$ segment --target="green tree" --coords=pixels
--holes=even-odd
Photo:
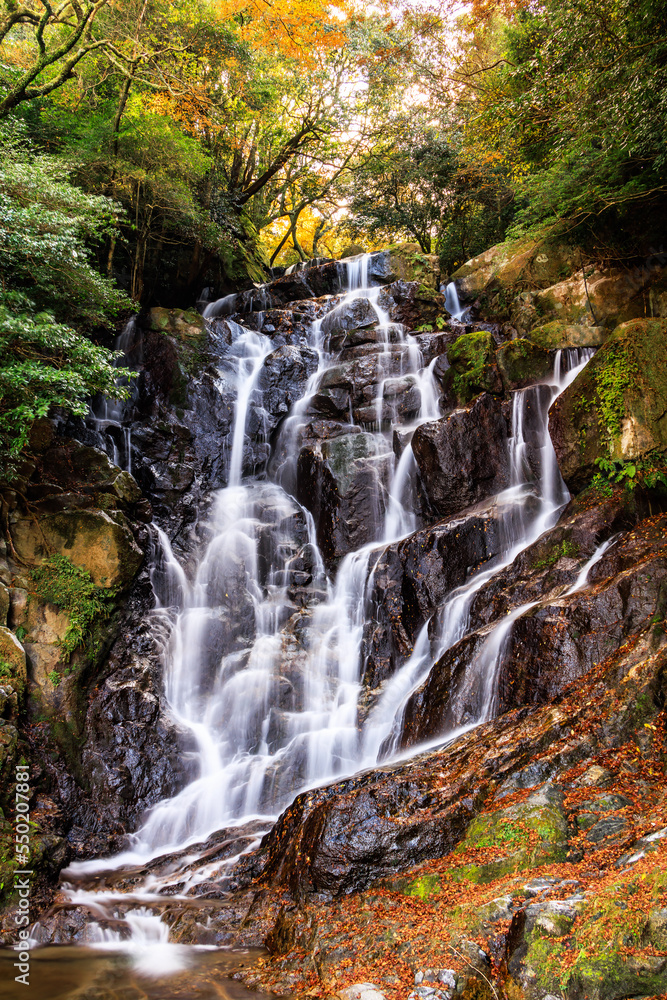
[[[129,374],[114,368],[115,354],[93,342],[71,324],[90,329],[110,325],[118,311],[130,303],[111,281],[98,274],[91,262],[91,244],[112,232],[118,220],[118,207],[104,197],[87,195],[67,180],[67,165],[54,157],[37,156],[18,129],[0,132],[0,430],[0,459],[4,478],[12,478],[35,418],[47,415],[54,406],[80,416],[87,412],[89,397],[98,393],[123,397],[127,391],[116,387],[117,376]]]

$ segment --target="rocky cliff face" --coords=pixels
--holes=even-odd
[[[306,754],[284,773],[279,768],[293,737],[289,721],[305,710],[323,611],[336,593],[352,554],[371,549],[358,628],[359,692],[351,730],[372,735],[382,707],[408,676],[395,727],[381,739],[365,771],[298,795],[257,847],[257,825],[217,831],[195,848],[172,849],[145,867],[158,878],[175,871],[158,910],[175,943],[267,945],[271,956],[240,975],[250,987],[353,999],[343,988],[370,982],[386,996],[439,1000],[498,996],[619,998],[667,991],[663,861],[667,835],[664,728],[667,573],[664,366],[665,321],[639,318],[626,276],[587,277],[584,307],[569,275],[577,263],[563,248],[492,251],[461,269],[457,284],[486,311],[468,324],[451,323],[444,311],[436,261],[407,246],[372,255],[364,266],[376,298],[345,296],[347,268],[337,262],[323,263],[221,301],[206,320],[194,312],[156,309],[141,317],[126,351],[138,373],[135,395],[118,419],[36,425],[21,480],[2,492],[3,550],[0,554],[0,766],[3,776],[4,844],[9,847],[14,762],[27,757],[33,770],[40,904],[56,901],[35,932],[41,942],[90,941],[87,910],[54,893],[57,873],[71,860],[118,850],[149,807],[176,794],[195,777],[193,732],[173,715],[165,689],[165,659],[176,607],[216,533],[215,491],[233,481],[232,455],[253,486],[254,581],[241,561],[206,576],[207,610],[200,634],[198,698],[212,695],[221,681],[251,670],[271,599],[275,665],[265,688],[256,687],[261,738],[244,732],[246,753],[275,755],[264,802],[285,801],[308,779]],[[583,360],[554,352],[603,346],[551,406],[548,426],[570,498],[556,492],[555,516],[539,521],[547,460],[542,425],[554,392],[554,366]],[[238,435],[240,338],[256,361],[246,418]],[[447,608],[468,587],[460,628],[445,643]],[[393,530],[398,469],[405,469],[401,521]],[[113,876],[122,891],[136,883],[136,870]],[[501,632],[490,670],[476,669]],[[221,705],[229,731],[235,728],[233,700]],[[522,547],[527,522],[542,526]],[[188,877],[205,863],[206,880]]]

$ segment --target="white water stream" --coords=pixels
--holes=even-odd
[[[131,430],[125,419],[127,402],[117,399],[110,399],[104,396],[88,418],[103,438],[106,450],[113,463],[123,469],[132,473]],[[136,317],[131,317],[115,341],[114,350],[121,353],[114,361],[114,368],[131,367],[138,358],[130,359],[130,353],[134,345],[136,336]],[[119,386],[126,386],[127,378],[115,380]],[[122,438],[122,445],[120,448],[117,438]]]
[[[227,486],[215,495],[205,528],[206,539],[195,572],[189,577],[174,556],[166,536],[156,528],[156,613],[171,626],[164,659],[165,691],[172,715],[194,740],[198,776],[177,795],[156,805],[131,839],[127,850],[114,858],[71,865],[70,876],[79,881],[88,874],[135,865],[203,841],[214,832],[260,818],[269,829],[274,817],[303,789],[358,770],[398,753],[405,705],[440,656],[467,633],[469,609],[477,591],[553,524],[568,495],[560,476],[548,431],[548,407],[588,360],[586,354],[559,355],[552,381],[514,393],[510,447],[511,486],[494,501],[500,514],[504,542],[501,554],[450,594],[434,620],[421,629],[410,658],[387,683],[360,731],[357,708],[362,688],[362,638],[374,568],[387,545],[411,533],[416,528],[411,487],[416,464],[409,443],[397,461],[393,455],[386,410],[391,410],[392,361],[401,350],[401,377],[410,378],[422,396],[419,414],[402,432],[439,417],[437,388],[431,368],[425,368],[416,341],[390,320],[380,303],[381,288],[368,287],[367,256],[348,261],[349,290],[335,306],[342,311],[358,298],[367,298],[377,317],[377,388],[374,419],[362,429],[372,439],[375,455],[393,469],[386,485],[385,517],[377,524],[376,539],[343,559],[333,582],[327,579],[316,542],[313,520],[293,499],[294,457],[309,404],[325,372],[338,360],[328,350],[322,319],[313,323],[309,345],[318,351],[319,367],[282,429],[286,458],[273,481],[242,478],[248,414],[257,401],[258,376],[273,343],[265,336],[229,320],[232,337],[229,358],[236,370],[236,401]],[[92,925],[88,941],[129,950],[145,972],[153,961],[164,971],[167,929],[147,907],[167,884],[191,885],[221,873],[208,868],[203,873],[152,878],[131,896],[142,906],[124,913],[124,933]],[[454,705],[449,737],[493,716],[497,670],[513,622],[533,606],[524,604],[492,629],[467,669],[463,685],[481,688],[480,709],[474,719]],[[326,593],[304,618],[310,639],[295,651],[282,627],[297,610],[287,591],[305,547],[310,554],[311,586]],[[114,915],[121,904],[127,909],[127,894],[70,889],[71,901],[87,906],[93,916]],[[597,554],[583,568],[573,590],[584,585]],[[182,967],[185,951],[170,952],[176,967]],[[224,309],[213,304],[206,310],[215,316]]]

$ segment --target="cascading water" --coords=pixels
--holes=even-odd
[[[455,282],[449,282],[445,288],[445,309],[450,314],[451,318],[457,322],[464,323],[467,319],[469,311],[468,307],[461,307]]]
[[[592,355],[593,351],[567,352],[565,370],[562,375],[562,351],[556,357],[553,382],[514,392],[509,449],[510,487],[494,499],[501,512],[501,531],[504,541],[501,553],[466,583],[452,592],[438,615],[437,640],[432,643],[427,639],[431,623],[427,622],[419,634],[411,657],[391,680],[368,720],[365,736],[365,766],[397,751],[400,742],[404,712],[410,696],[426,680],[432,665],[467,633],[470,607],[475,596],[492,577],[498,574],[555,522],[558,512],[569,496],[559,471],[548,429],[548,412],[553,401],[570,384]],[[504,647],[514,622],[534,605],[528,604],[517,609],[500,622],[473,658],[452,696],[452,734],[460,727],[469,728],[491,717],[495,706],[495,682]],[[480,685],[483,691],[477,713],[471,719],[463,706],[463,694]],[[532,436],[536,444],[530,449],[527,436],[527,412],[532,412]],[[531,476],[530,450],[537,467],[537,476]],[[588,562],[581,572],[590,570]]]
[[[502,512],[503,552],[452,593],[433,620],[421,629],[409,659],[388,682],[360,730],[358,722],[362,677],[361,648],[374,569],[386,547],[416,529],[410,492],[416,463],[408,442],[397,462],[390,439],[397,412],[393,402],[396,378],[419,391],[419,402],[400,427],[407,440],[419,423],[439,417],[438,394],[431,366],[425,369],[416,341],[382,308],[382,288],[368,286],[368,256],[348,261],[348,292],[331,301],[340,316],[360,299],[367,299],[375,319],[375,397],[366,408],[350,405],[350,422],[356,435],[366,434],[366,453],[385,464],[384,515],[376,525],[375,538],[341,560],[334,583],[327,578],[316,541],[313,519],[294,499],[297,455],[310,402],[339,356],[331,348],[332,311],[313,322],[309,342],[320,360],[303,396],[284,423],[277,449],[282,456],[270,478],[243,478],[247,423],[251,409],[260,404],[260,372],[273,345],[267,336],[226,319],[232,338],[225,364],[234,371],[236,398],[226,487],[215,494],[203,532],[205,539],[195,573],[188,576],[175,558],[165,534],[155,529],[156,557],[152,572],[157,614],[170,631],[164,654],[165,691],[172,715],[193,740],[198,774],[179,794],[156,805],[125,851],[112,859],[74,864],[69,877],[84,882],[87,874],[132,865],[200,843],[217,831],[257,819],[265,830],[299,790],[372,765],[398,751],[406,702],[441,654],[465,635],[473,596],[553,523],[567,496],[548,435],[548,410],[555,397],[574,377],[587,358],[559,356],[553,381],[514,393],[510,450],[511,486],[494,501]],[[477,715],[454,714],[449,735],[482,721],[493,712],[495,674],[506,636],[525,607],[516,610],[491,632],[471,663],[465,681],[484,690]],[[117,913],[120,906],[135,953],[148,927],[151,946],[164,947],[164,925],[149,923],[146,909],[129,909],[127,895],[71,889],[71,901],[87,906],[94,915]],[[166,887],[180,886],[181,895],[205,875],[181,876],[172,872],[133,892],[133,899],[148,908]],[[302,577],[309,581],[313,601],[299,614],[289,590]],[[290,616],[308,630],[308,643],[296,650],[284,627]],[[90,941],[116,942],[91,925]]]
[[[102,437],[105,448],[113,463],[132,473],[131,430],[129,425],[125,420],[127,404],[122,400],[103,397],[91,413],[89,420]],[[136,340],[137,326],[136,317],[131,317],[115,341],[114,350],[119,353],[114,362],[114,368],[131,367],[139,358],[130,356]],[[117,385],[125,387],[127,379],[117,379]]]

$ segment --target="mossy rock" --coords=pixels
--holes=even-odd
[[[401,280],[408,282],[418,282],[421,290],[428,290],[437,295],[440,281],[440,268],[438,255],[425,253],[417,243],[400,243],[389,246],[381,253],[387,256],[385,279],[390,282]]]
[[[603,327],[568,324],[556,320],[535,328],[528,332],[525,339],[538,347],[549,350],[576,348],[599,347],[604,343],[608,336],[608,332]]]
[[[203,317],[194,310],[186,310],[168,309],[160,307],[156,307],[150,310],[149,318],[150,328],[155,331],[168,334],[180,339],[190,341],[199,339],[205,330],[205,323]]]
[[[22,645],[12,631],[4,626],[0,626],[0,684],[12,687],[20,697],[23,694],[27,680],[26,654]]]
[[[361,244],[355,243],[351,243],[342,250],[339,256],[340,261],[348,258],[358,256],[367,252],[365,248]]]
[[[447,349],[447,358],[451,367],[443,375],[443,389],[447,400],[458,405],[463,405],[484,391],[499,394],[503,392],[503,382],[496,363],[494,338],[489,332],[480,331],[462,335]]]
[[[496,353],[496,362],[502,378],[506,391],[519,389],[546,379],[551,375],[553,367],[552,357],[547,351],[531,343],[525,339],[517,339],[508,342],[500,347]]]
[[[113,519],[107,512],[96,510],[73,510],[42,517],[38,526],[29,516],[12,522],[11,529],[17,554],[29,565],[33,565],[53,554],[65,555],[74,563],[89,572],[95,585],[105,588],[128,587],[142,563],[143,554],[137,545],[129,528]]]
[[[616,882],[607,882],[596,892],[593,888],[576,905],[576,919],[567,918],[560,922],[557,913],[548,910],[549,920],[538,918],[525,936],[526,953],[522,969],[509,967],[529,986],[529,996],[542,996],[546,993],[564,996],[571,1000],[617,1000],[632,996],[663,996],[667,988],[667,964],[664,955],[654,955],[653,950],[663,951],[667,938],[663,929],[667,924],[666,912],[655,910],[655,901],[667,889],[667,875],[658,863],[650,872],[634,873],[632,869],[619,872]]]
[[[486,292],[507,292],[511,298],[521,290],[527,288],[545,288],[571,274],[576,266],[572,248],[564,241],[549,237],[543,238],[538,237],[517,241],[509,241],[492,247],[484,253],[468,261],[451,275],[464,297],[471,298]]]
[[[138,484],[132,475],[127,471],[121,471],[114,480],[112,486],[113,494],[124,504],[132,504],[138,502],[142,497],[142,492]]]
[[[400,891],[405,895],[417,898],[426,901],[437,898],[441,890],[441,880],[439,876],[435,874],[428,874],[394,885],[391,887],[396,891]]]
[[[567,822],[557,797],[536,792],[525,803],[479,815],[471,823],[464,838],[455,850],[455,854],[465,856],[468,851],[484,848],[497,848],[498,858],[487,862],[475,862],[452,869],[452,873],[457,880],[485,884],[505,876],[541,865],[564,862],[567,854],[568,840]]]
[[[550,429],[560,468],[566,483],[574,492],[584,488],[596,474],[596,460],[635,463],[644,461],[652,466],[664,461],[667,454],[667,367],[664,360],[667,341],[667,319],[630,321],[619,326],[595,356],[555,403],[550,413]]]

